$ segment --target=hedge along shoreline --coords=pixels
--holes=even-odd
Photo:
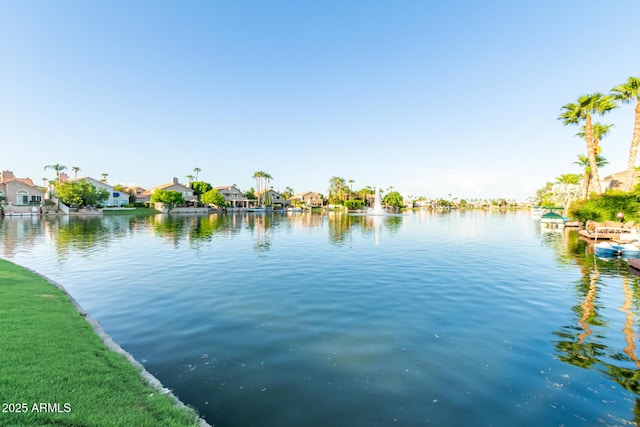
[[[194,410],[183,403],[129,353],[120,347],[66,290],[63,286],[30,269],[0,258],[0,424],[9,426],[38,425],[94,426],[115,425],[157,426],[158,425],[211,427]]]

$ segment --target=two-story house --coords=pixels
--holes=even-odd
[[[138,202],[149,202],[152,194],[158,190],[171,191],[175,191],[181,194],[186,203],[192,203],[197,201],[197,197],[191,188],[179,183],[178,178],[174,177],[171,182],[149,189],[143,192],[139,196],[136,196]]]
[[[311,191],[307,191],[305,192],[297,193],[292,197],[292,201],[293,200],[301,201],[305,206],[310,207],[323,207],[323,201],[322,197],[318,193]]]
[[[244,195],[240,189],[235,186],[226,185],[228,186],[217,186],[212,188],[219,192],[229,204],[229,209],[245,209],[249,207],[249,201]]]

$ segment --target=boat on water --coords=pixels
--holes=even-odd
[[[543,214],[540,218],[540,223],[541,227],[552,228],[564,228],[565,223],[565,219],[563,216],[552,211]]]
[[[531,210],[532,218],[535,219],[539,219],[542,215],[544,212],[544,208],[540,206],[534,206]]]
[[[611,241],[600,242],[594,243],[594,251],[597,256],[613,257],[611,256],[620,257],[636,257],[640,256],[640,247],[637,241],[633,242],[623,243]]]
[[[269,206],[255,206],[257,207],[252,207],[246,210],[250,211],[248,212],[260,213],[269,212],[273,212],[274,210],[274,208]]]

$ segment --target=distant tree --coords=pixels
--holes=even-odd
[[[60,201],[65,204],[74,207],[80,208],[86,206],[99,206],[109,199],[109,192],[103,188],[97,189],[88,182],[84,180],[80,180],[80,181],[68,182],[57,185],[56,190]]]
[[[193,175],[189,174],[185,176],[188,180],[188,183],[190,186],[195,177]]]
[[[197,167],[196,167],[192,170],[194,171],[196,175],[195,176],[195,181],[198,181],[198,175],[200,171],[201,173],[201,168]]]
[[[230,205],[218,191],[214,189],[210,189],[201,196],[201,202],[205,204],[212,205],[219,207],[226,207]]]
[[[344,189],[346,185],[345,179],[341,177],[334,176],[329,179],[329,190],[328,188],[329,196],[329,202],[334,203],[340,201],[342,201],[342,197],[344,193]]]
[[[574,185],[579,184],[582,177],[578,174],[562,174],[556,178],[556,182],[563,184],[569,184]]]
[[[252,178],[256,179],[256,190],[258,198],[258,205],[265,204],[266,201],[263,198],[262,202],[260,198],[264,196],[263,192],[269,188],[269,181],[274,178],[266,172],[262,171],[256,171],[252,176]]]
[[[181,193],[176,191],[170,190],[156,190],[151,196],[150,200],[153,202],[159,202],[164,203],[168,210],[170,210],[177,205],[180,205],[185,203]]]
[[[290,199],[294,194],[294,190],[290,187],[286,187],[284,191],[281,193],[284,198],[286,199]]]
[[[51,165],[46,165],[44,168],[45,172],[48,169],[53,169],[56,173],[58,182],[60,182],[60,176],[61,172],[67,169],[67,167],[63,165],[59,164],[53,164]]]
[[[255,194],[255,190],[252,186],[251,188],[243,193],[243,196],[247,199],[251,200],[255,200],[256,198]]]
[[[195,181],[191,183],[191,187],[194,191],[195,192],[193,193],[199,197],[211,190],[212,190],[212,185],[209,183],[202,181]]]
[[[628,162],[628,174],[625,187],[626,191],[631,191],[634,185],[636,173],[636,159],[640,143],[640,78],[636,77],[629,77],[627,82],[617,86],[611,90],[614,101],[622,103],[628,103],[635,102],[635,111],[634,128],[630,148]]]
[[[402,196],[399,192],[395,191],[391,191],[385,195],[383,199],[383,203],[384,205],[389,207],[400,208],[404,207],[404,200]]]
[[[74,178],[77,178],[77,175],[80,170],[81,170],[80,167],[76,166],[74,166],[70,169],[72,169],[74,173]]]

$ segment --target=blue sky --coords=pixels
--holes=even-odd
[[[580,173],[574,162],[585,150],[575,127],[565,127],[557,118],[563,105],[588,92],[604,92],[640,73],[636,24],[640,3],[636,0],[604,2],[587,0],[497,1],[301,1],[12,1],[0,0],[0,168],[41,183],[41,178],[55,176],[43,166],[56,163],[81,167],[80,175],[99,177],[106,172],[110,183],[136,184],[148,188],[193,173],[193,167],[201,167],[200,178],[215,185],[238,184],[244,191],[255,184],[251,174],[260,169],[272,174],[274,189],[314,190],[326,193],[329,177],[338,176],[354,180],[354,189],[369,185],[392,186],[406,196],[525,199],[562,173]],[[616,125],[602,144],[609,165],[600,172],[602,176],[625,169],[633,123],[633,107],[627,105],[600,119]]]

